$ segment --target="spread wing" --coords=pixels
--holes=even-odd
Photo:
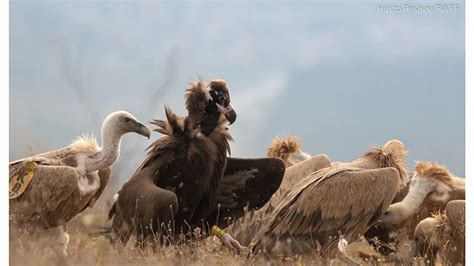
[[[310,174],[319,170],[330,166],[330,161],[326,155],[320,154],[301,162],[290,167],[286,168],[283,179],[280,186],[267,203],[261,208],[255,212],[251,211],[247,212],[244,216],[237,220],[230,226],[225,229],[228,232],[243,245],[248,246],[252,240],[263,226],[274,208],[284,197],[291,188],[302,179]]]
[[[77,214],[84,206],[77,206],[78,201],[74,200],[80,197],[77,187],[79,175],[74,168],[67,166],[53,166],[40,164],[36,166],[34,174],[30,184],[23,193],[22,195],[17,198],[10,200],[10,213],[18,223],[26,223],[41,224],[47,228],[66,222]]]
[[[216,221],[216,224],[225,227],[243,215],[245,206],[250,210],[261,208],[266,204],[279,187],[285,172],[285,167],[283,161],[277,158],[247,159],[228,158],[225,171],[217,190],[216,203],[209,219],[211,221]]]
[[[287,196],[277,207],[269,218],[268,222],[257,236],[257,247],[273,236],[278,238],[285,237],[311,237],[323,244],[331,237],[338,235],[338,231],[342,232],[348,240],[366,231],[369,226],[378,220],[381,214],[391,203],[397,191],[399,182],[399,176],[396,168],[386,168],[369,170],[355,169],[346,170],[342,168],[334,171],[330,169],[324,169],[313,174],[308,178],[304,178]]]

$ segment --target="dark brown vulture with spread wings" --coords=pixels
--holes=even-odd
[[[227,159],[230,136],[227,126],[235,121],[236,115],[230,104],[230,97],[224,80],[213,80],[207,85],[201,81],[192,83],[186,94],[186,105],[189,115],[185,118],[178,117],[166,108],[167,121],[156,120],[152,123],[160,127],[155,130],[165,135],[150,146],[148,156],[129,181],[125,183],[109,213],[109,217],[113,219],[113,235],[125,244],[132,234],[137,238],[137,243],[141,245],[148,240],[159,240],[158,236],[164,232],[175,235],[200,226],[206,233],[213,224],[226,225],[232,218],[242,216],[242,209],[247,205],[252,208],[258,208],[264,205],[278,188],[284,173],[284,163],[279,159]]]
[[[366,154],[360,159],[347,163],[343,163],[322,169],[307,176],[294,186],[269,216],[267,221],[255,238],[254,252],[293,254],[317,251],[317,242],[321,245],[321,255],[332,255],[338,239],[338,232],[341,232],[348,241],[352,241],[363,235],[368,228],[378,220],[385,209],[389,206],[396,194],[399,187],[399,180],[406,172],[404,161],[405,152],[403,144],[399,141],[393,139],[382,148],[376,148]]]

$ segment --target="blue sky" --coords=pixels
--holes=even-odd
[[[128,110],[143,121],[164,117],[164,105],[169,104],[174,111],[184,115],[183,94],[188,82],[200,75],[205,79],[222,78],[227,80],[233,105],[239,116],[230,129],[236,142],[232,144],[232,155],[240,157],[261,157],[275,135],[293,134],[299,137],[306,151],[313,154],[326,153],[334,160],[347,161],[358,157],[374,144],[381,144],[394,137],[404,141],[410,153],[408,160],[411,167],[415,160],[431,160],[444,164],[457,175],[464,176],[464,55],[464,2],[456,2],[459,10],[452,12],[380,12],[381,1],[350,3],[234,3],[100,2],[12,2],[10,7],[10,158],[14,159],[50,149],[62,147],[83,132],[99,134],[101,120],[109,113],[118,110]],[[155,134],[149,142],[136,135],[126,136],[116,171],[121,180],[126,180],[144,158],[144,149],[160,134]],[[436,7],[435,3],[423,1],[423,5]]]

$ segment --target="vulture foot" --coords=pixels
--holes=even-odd
[[[224,233],[220,239],[221,239],[222,243],[230,249],[232,250],[236,250],[238,254],[244,253],[242,254],[247,254],[249,253],[249,249],[243,246],[228,233]]]
[[[211,234],[217,236],[225,246],[227,246],[229,249],[237,251],[238,254],[244,253],[245,254],[249,254],[249,249],[243,246],[235,239],[228,233],[224,232],[225,231],[215,225],[211,228]]]

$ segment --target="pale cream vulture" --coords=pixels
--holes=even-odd
[[[320,254],[326,257],[335,255],[339,231],[350,242],[362,235],[380,218],[382,213],[390,204],[398,191],[400,181],[407,173],[404,159],[406,152],[403,143],[397,140],[388,141],[382,148],[375,148],[367,153],[360,159],[347,163],[342,163],[322,169],[305,177],[293,187],[267,218],[267,222],[261,228],[255,239],[254,253],[261,251],[266,253],[299,254],[318,250],[318,242],[320,247]]]
[[[65,224],[79,213],[88,207],[92,207],[105,188],[110,176],[110,166],[118,159],[121,140],[123,135],[129,132],[134,132],[150,138],[150,129],[126,111],[119,111],[111,114],[104,120],[101,131],[102,144],[100,148],[93,137],[81,137],[65,148],[40,154],[14,161],[9,163],[10,189],[10,228],[35,233],[39,230],[54,228],[57,237],[56,241],[59,247],[54,247],[60,255],[66,256],[69,237],[65,232]],[[11,231],[15,236],[19,231]]]

